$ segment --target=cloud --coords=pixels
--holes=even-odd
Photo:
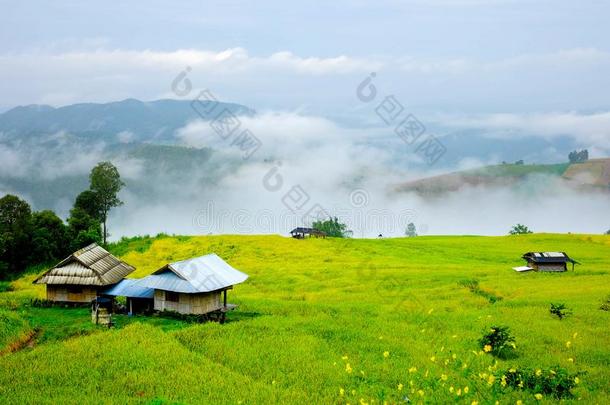
[[[512,114],[494,114],[465,117],[446,117],[442,119],[455,127],[483,129],[490,130],[486,136],[505,138],[509,137],[535,135],[550,139],[567,136],[572,138],[585,147],[595,148],[597,150],[605,150],[605,154],[610,153],[610,112],[603,112],[591,114],[581,114],[574,112],[562,113]]]

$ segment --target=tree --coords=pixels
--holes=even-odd
[[[99,220],[93,218],[83,209],[79,207],[75,207],[70,212],[70,216],[68,219],[68,232],[71,241],[70,246],[70,250],[72,251],[80,249],[92,243],[101,243],[102,240],[101,227]]]
[[[409,223],[406,230],[406,236],[410,237],[414,237],[418,236],[415,224],[413,223]]]
[[[36,212],[32,215],[32,245],[30,255],[30,261],[34,263],[42,263],[57,260],[65,256],[69,252],[68,228],[58,216],[52,211],[47,210]]]
[[[581,151],[574,151],[569,154],[569,159],[570,163],[583,163],[588,161],[589,159],[589,153],[587,149],[585,149]]]
[[[509,234],[512,235],[532,234],[533,232],[526,226],[521,224],[517,224],[510,230]]]
[[[31,217],[31,209],[28,203],[13,195],[5,195],[0,201],[0,236],[2,249],[0,261],[6,263],[0,267],[5,267],[4,276],[16,273],[26,267],[30,245]]]
[[[610,235],[610,231],[609,229],[606,233],[606,235]]]
[[[322,221],[317,221],[313,222],[312,227],[317,230],[324,232],[328,236],[341,238],[350,237],[351,231],[347,229],[347,225],[339,222],[337,217],[331,218],[327,220]]]
[[[100,221],[102,217],[102,213],[100,199],[97,193],[91,190],[85,190],[79,194],[76,198],[74,206],[76,208],[80,208],[86,212],[90,216]]]
[[[96,194],[99,206],[100,220],[103,226],[103,230],[102,235],[104,244],[106,244],[107,234],[107,218],[110,210],[123,204],[117,195],[121,189],[125,184],[121,181],[118,169],[110,162],[101,162],[92,169],[90,176],[90,190]]]

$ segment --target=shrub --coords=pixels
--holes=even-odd
[[[511,230],[509,232],[510,235],[516,235],[531,234],[533,233],[527,226],[520,224],[516,224],[518,225],[513,226]]]
[[[605,299],[602,303],[600,307],[600,310],[606,311],[610,311],[610,295],[605,298]]]
[[[553,315],[557,316],[560,320],[572,314],[572,310],[568,309],[566,305],[562,303],[558,303],[558,304],[551,303],[550,306],[549,312]]]
[[[511,368],[495,376],[500,382],[500,386],[504,388],[509,387],[509,388],[527,390],[535,394],[540,394],[558,399],[573,397],[571,390],[579,383],[579,377],[585,372],[578,372],[574,374],[570,374],[567,369],[558,366],[545,370],[539,369],[535,370],[530,368]]]
[[[504,359],[515,357],[515,349],[516,351],[515,338],[511,335],[509,327],[503,326],[492,326],[489,330],[489,332],[484,331],[484,335],[479,341],[481,348],[487,353],[489,353],[499,358]]]
[[[13,288],[10,282],[4,282],[0,281],[0,292],[6,292],[13,291]]]

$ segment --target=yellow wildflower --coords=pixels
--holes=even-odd
[[[352,389],[354,390],[351,390],[351,394],[354,395],[356,394],[356,390]]]
[[[360,372],[363,377],[365,374],[363,370],[360,371]]]
[[[501,385],[502,387],[506,387],[507,383],[506,380],[506,378],[507,380],[506,375],[503,375],[501,379]]]
[[[575,377],[574,380],[575,384],[579,384],[580,382],[579,378],[577,377]]]
[[[495,380],[496,379],[494,375],[490,375],[487,381],[488,385],[491,386],[494,384]]]
[[[402,391],[403,387],[404,387],[402,383],[399,383],[397,387],[398,389],[398,391]]]
[[[469,388],[466,386],[463,391],[464,391],[464,394],[467,394],[469,392]]]
[[[383,354],[383,355],[384,358],[388,358],[390,356],[390,352],[389,351],[385,351]]]
[[[463,369],[466,369],[468,367],[468,363],[464,363],[462,366]]]
[[[573,339],[577,339],[575,338],[579,335],[578,334],[576,331],[573,335]]]
[[[417,368],[416,367],[412,367],[407,370],[411,373],[413,373],[417,371]]]
[[[484,347],[484,351],[487,353],[492,351],[492,349],[493,349],[491,345],[485,345]]]
[[[535,400],[541,400],[543,397],[543,395],[539,393],[537,393],[533,396],[537,399]]]
[[[423,397],[424,395],[424,391],[422,390],[418,390],[418,394]]]
[[[456,394],[457,396],[461,396],[462,392],[461,388],[457,390]]]
[[[347,363],[345,369],[347,373],[352,373],[353,369],[352,371],[352,368],[349,363]]]
[[[452,386],[450,386],[449,391],[451,393],[455,392],[454,391],[454,387]]]
[[[523,405],[523,401],[521,400],[517,400],[516,403],[516,405]]]
[[[447,381],[448,377],[447,375],[443,374],[441,376],[441,380],[446,381]]]
[[[478,401],[473,401],[472,400],[471,405],[478,405]]]
[[[429,359],[433,362],[435,362],[436,359],[435,356],[433,356]]]
[[[346,355],[342,356],[342,360],[346,361],[347,359],[348,361],[348,357],[349,356]]]
[[[571,341],[567,341],[566,343],[566,347],[569,348],[571,347]]]
[[[454,353],[453,355],[452,353],[452,358],[455,360],[457,357],[458,356]]]
[[[514,368],[512,368],[510,369],[509,370],[510,373],[515,373],[516,371],[516,369]]]
[[[272,382],[272,385],[275,385],[276,383],[276,382],[274,379]]]
[[[339,393],[342,397],[345,393],[345,390],[342,388],[340,388]]]
[[[571,362],[571,363],[575,361],[573,360],[575,359],[571,358],[566,359],[569,361],[567,362]]]
[[[518,385],[519,388],[523,388],[524,386],[524,385],[523,381],[520,381]]]
[[[428,314],[431,314],[434,310],[432,307],[428,312]]]
[[[537,369],[535,373],[536,376],[540,376],[542,373],[541,369]]]
[[[459,336],[457,335],[453,335],[452,338],[456,338]]]

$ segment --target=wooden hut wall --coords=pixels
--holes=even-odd
[[[154,309],[160,311],[166,310],[178,312],[184,314],[205,314],[222,308],[221,292],[200,293],[196,294],[176,293],[167,292],[162,290],[155,290],[154,301]]]
[[[566,271],[566,265],[564,264],[559,264],[555,263],[549,264],[541,264],[541,263],[537,265],[537,267],[538,271],[542,271],[542,272],[546,271],[551,272],[562,272]]]
[[[47,284],[47,299],[51,301],[62,302],[69,302],[88,303],[97,297],[97,291],[96,287],[90,286],[81,286],[59,285]]]

